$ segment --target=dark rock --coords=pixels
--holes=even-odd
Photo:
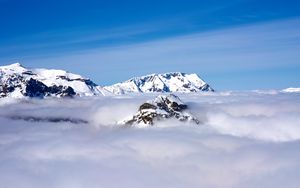
[[[159,121],[170,118],[174,118],[179,120],[180,121],[191,121],[197,124],[201,123],[200,122],[197,118],[194,117],[186,111],[188,107],[188,106],[181,101],[176,95],[172,94],[168,95],[161,95],[157,97],[152,101],[148,101],[142,104],[139,108],[138,112],[132,118],[119,122],[119,124],[132,125],[136,124],[153,125],[155,121]]]
[[[76,95],[73,88],[68,86],[56,86],[56,85],[48,87],[48,86],[37,80],[31,78],[31,79],[27,81],[26,85],[26,89],[24,95],[29,97],[33,97],[42,98],[46,96],[51,96],[53,95],[63,97],[71,97],[75,95]]]
[[[44,84],[41,82],[31,78],[28,82],[27,80],[26,86],[26,89],[24,95],[30,97],[34,97],[43,98],[45,96],[48,89],[48,87]]]
[[[139,107],[139,111],[147,109],[156,109],[158,108],[154,105],[149,103],[145,103],[143,104]]]
[[[32,76],[37,75],[31,71],[26,71],[21,73],[24,75],[28,75]]]
[[[73,88],[69,86],[57,86],[55,85],[47,88],[49,89],[47,90],[48,94],[46,95],[55,95],[63,97],[71,97],[75,95],[76,95],[76,94]]]
[[[7,97],[9,93],[11,93],[18,89],[22,90],[22,83],[24,82],[24,78],[21,76],[17,75],[13,75],[4,80],[0,80],[0,97]]]

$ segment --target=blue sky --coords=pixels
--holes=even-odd
[[[156,1],[112,0],[108,1],[84,0],[0,0],[0,65],[10,64],[17,61],[26,66],[64,69],[87,76],[102,86],[128,79],[132,77],[157,72],[181,71],[189,73],[193,72],[197,73],[205,80],[218,90],[271,89],[279,89],[289,87],[300,87],[300,2],[295,0],[238,0],[182,1],[174,0]]]

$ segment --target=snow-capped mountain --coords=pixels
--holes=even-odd
[[[119,94],[136,93],[165,92],[179,92],[183,93],[203,91],[214,91],[212,88],[195,74],[188,74],[177,72],[161,74],[153,74],[145,76],[133,78],[127,81],[102,88],[89,79],[63,70],[47,69],[31,69],[23,67],[20,63],[17,63],[5,66],[0,66],[0,97],[21,97],[25,96],[42,98],[46,96],[64,97],[67,96],[71,97],[74,96],[87,96],[104,95]]]
[[[157,74],[152,74],[140,77],[136,77],[121,83],[118,83],[111,86],[107,86],[103,88],[115,94],[138,93],[161,92],[180,92],[184,93],[204,91],[215,91],[210,86],[201,79],[195,74],[189,74],[177,72],[171,72],[173,73]]]
[[[173,94],[168,94],[170,95],[161,95],[157,96],[154,100],[150,100],[142,104],[139,108],[137,113],[131,117],[121,121],[117,123],[121,125],[145,126],[152,125],[157,121],[161,121],[172,118],[176,119],[183,122],[192,122],[200,125],[200,121],[196,118],[191,115],[187,110],[188,106],[181,101],[179,97]]]
[[[76,74],[70,73],[63,70],[45,69],[28,69],[17,63],[6,66],[0,66],[0,97],[4,97],[8,96],[15,97],[21,97],[25,96],[32,97],[38,97],[42,98],[46,96],[54,96],[58,97],[73,96],[85,96],[102,95],[103,89],[89,79]]]

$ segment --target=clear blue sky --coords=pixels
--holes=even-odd
[[[211,0],[207,1],[147,0],[47,0],[0,0],[0,65],[10,64],[17,61],[26,66],[65,69],[89,77],[101,85],[107,85],[141,75],[157,72],[163,72],[178,71],[190,73],[195,72],[218,90],[271,89],[277,89],[289,87],[300,87],[300,0]]]

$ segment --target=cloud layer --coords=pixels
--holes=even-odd
[[[180,96],[190,107],[190,111],[205,123],[201,126],[182,124],[175,121],[162,122],[155,127],[142,129],[136,128],[122,128],[114,126],[115,122],[136,112],[138,105],[155,96],[135,96],[91,98],[71,100],[29,100],[15,101],[0,99],[0,181],[2,187],[55,187],[59,188],[96,187],[220,187],[252,187],[299,187],[300,148],[300,109],[299,94],[265,94],[254,92],[230,93],[184,95]],[[18,120],[12,120],[6,117],[16,114],[20,116],[29,114],[39,117],[60,117],[77,118],[87,120],[90,124],[73,124],[69,122],[52,123],[48,122],[34,122]]]

